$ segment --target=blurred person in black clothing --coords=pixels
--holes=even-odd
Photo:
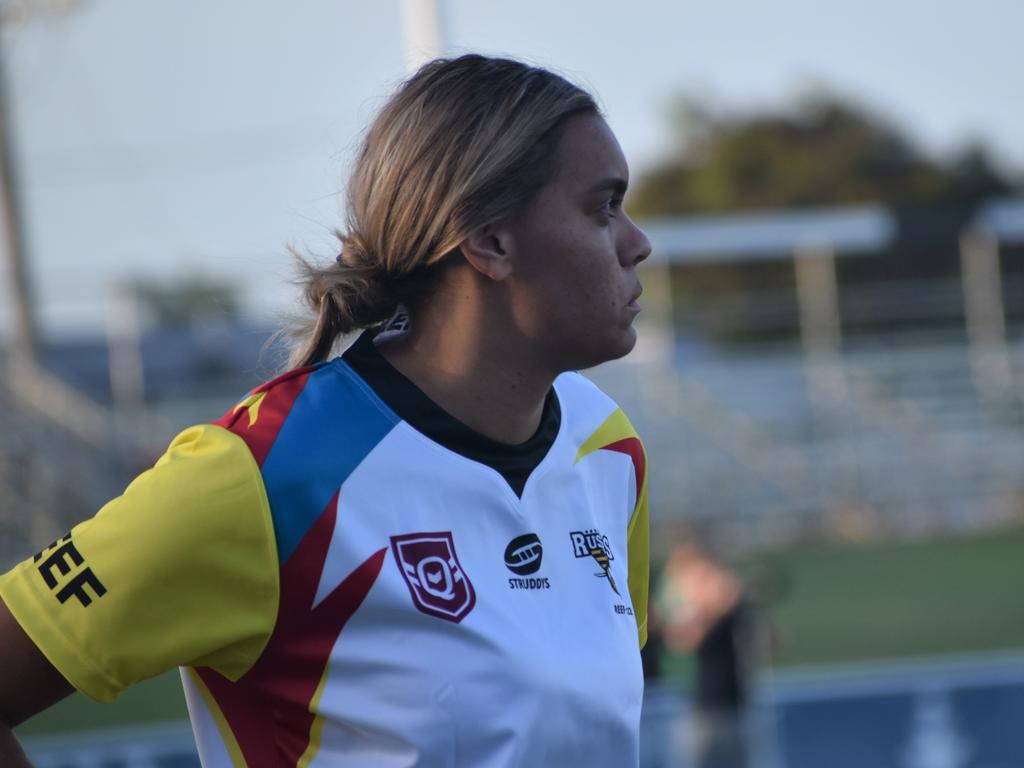
[[[641,660],[645,684],[640,736],[640,768],[678,768],[679,762],[674,752],[678,751],[673,743],[672,730],[677,714],[679,703],[677,692],[663,683],[665,645],[662,622],[656,605],[652,600],[648,609],[648,640],[641,652]],[[652,581],[649,594],[657,594],[656,571],[652,570]]]
[[[641,650],[641,661],[645,683],[657,683],[661,678],[664,671],[662,656],[665,651],[665,643],[663,635],[663,628],[661,618],[656,606],[651,604],[648,611],[648,637],[647,642]],[[657,593],[658,585],[652,581],[649,588],[652,595]]]
[[[685,542],[674,547],[664,569],[658,604],[661,612],[666,646],[672,651],[694,653],[696,676],[687,739],[695,768],[746,768],[749,764],[748,722],[749,676],[753,652],[752,609],[739,578],[694,542]]]

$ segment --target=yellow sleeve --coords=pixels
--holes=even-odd
[[[628,585],[638,629],[640,646],[642,649],[646,643],[648,631],[648,602],[650,558],[647,466],[645,461],[642,482],[638,490],[637,501],[629,523],[627,534],[628,558]]]
[[[259,657],[273,629],[278,607],[279,573],[273,525],[259,469],[243,439],[219,426],[198,426],[181,432],[155,466],[135,479],[121,496],[106,504],[95,517],[74,527],[69,534],[0,577],[0,596],[37,646],[75,688],[100,701],[112,701],[125,687],[176,666],[210,666],[233,680],[244,674]]]

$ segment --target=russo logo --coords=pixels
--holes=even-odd
[[[511,572],[518,575],[529,575],[537,572],[541,566],[543,552],[541,543],[537,533],[528,533],[515,538],[509,542],[504,554],[504,563]]]
[[[435,617],[458,623],[472,610],[475,604],[475,590],[458,561],[451,532],[405,534],[390,537],[392,551],[415,604],[420,611]]]
[[[621,594],[611,572],[611,563],[614,559],[608,537],[596,529],[570,532],[574,555],[577,559],[590,557],[602,569],[593,575],[606,579],[613,590],[617,595]]]

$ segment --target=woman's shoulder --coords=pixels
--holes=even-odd
[[[361,378],[339,357],[332,361],[286,372],[250,392],[216,424],[241,437],[258,465],[275,532],[279,556],[282,562],[288,558],[345,481],[398,423],[398,417],[381,402]]]
[[[559,375],[555,381],[555,390],[563,410],[568,408],[578,413],[603,414],[608,414],[618,409],[618,404],[596,384],[584,375],[576,371],[571,371]]]
[[[248,445],[261,467],[272,451],[276,454],[282,451],[306,454],[329,441],[335,445],[341,438],[349,445],[377,441],[397,423],[397,418],[365,383],[340,357],[331,361],[289,370],[253,389],[214,423],[240,436]]]
[[[577,372],[568,372],[560,375],[555,382],[555,388],[566,427],[580,445],[589,446],[604,439],[608,442],[638,436],[629,418],[617,402],[587,377]]]

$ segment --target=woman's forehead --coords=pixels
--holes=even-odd
[[[595,115],[583,115],[570,118],[561,137],[556,155],[558,167],[554,181],[569,184],[585,192],[594,191],[595,193],[623,185],[628,181],[628,165],[616,138],[604,119]]]

